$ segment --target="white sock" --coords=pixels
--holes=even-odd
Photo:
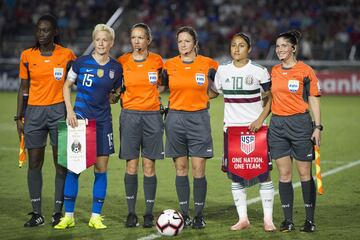
[[[263,211],[264,215],[264,220],[272,221],[273,217],[273,213],[274,193],[274,187],[272,181],[268,181],[270,182],[266,182],[260,183],[260,187],[259,191],[262,202]]]
[[[65,217],[74,218],[74,212],[65,212]]]
[[[241,185],[242,184],[236,182],[232,182],[231,187],[232,189],[232,193],[234,201],[238,214],[240,220],[248,219],[247,212],[247,206],[246,197],[247,199],[246,191],[245,187]]]
[[[92,213],[91,217],[97,217],[101,215],[97,213]]]

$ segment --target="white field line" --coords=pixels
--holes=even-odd
[[[345,170],[353,167],[360,164],[360,160],[356,160],[344,165],[338,167],[323,173],[322,172],[322,177],[326,177]],[[156,239],[161,237],[162,236],[158,233],[154,234],[151,234],[147,236],[136,239],[138,240],[151,240]],[[250,205],[258,202],[262,200],[261,199],[260,197],[257,197],[255,198],[250,199],[247,201],[247,205]],[[297,182],[293,184],[293,189],[297,188],[301,186],[301,182]],[[275,195],[277,195],[280,193],[277,191],[275,191]],[[314,176],[313,176],[314,178],[316,177]]]

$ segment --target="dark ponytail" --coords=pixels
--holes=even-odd
[[[276,38],[276,40],[280,38],[283,38],[289,41],[293,46],[298,44],[299,41],[301,37],[301,32],[298,30],[293,30],[279,34]]]

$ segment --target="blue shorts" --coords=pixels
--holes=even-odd
[[[109,155],[114,153],[115,152],[113,138],[112,120],[105,122],[96,122],[96,134],[97,144],[97,156],[109,156]]]

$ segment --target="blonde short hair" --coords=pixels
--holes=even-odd
[[[94,41],[96,33],[100,31],[104,31],[108,33],[109,34],[112,41],[116,40],[115,39],[115,34],[114,29],[104,24],[97,24],[94,29],[92,33],[92,37]]]

